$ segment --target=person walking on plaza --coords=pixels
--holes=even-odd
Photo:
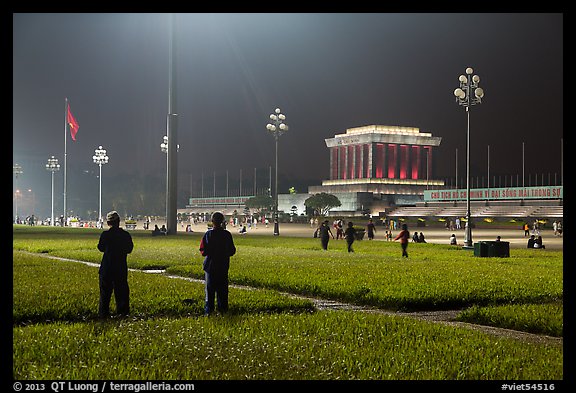
[[[224,215],[218,211],[212,214],[212,228],[205,232],[201,240],[199,251],[205,258],[203,262],[203,269],[205,273],[205,315],[209,315],[215,310],[215,301],[217,297],[217,311],[221,313],[228,311],[228,274],[230,261],[230,257],[236,253],[236,250],[232,235],[229,231],[223,228]]]
[[[407,224],[402,224],[402,229],[399,233],[394,239],[394,241],[399,240],[401,245],[402,251],[402,257],[404,257],[408,258],[407,248],[410,236],[410,234],[407,228]]]
[[[557,221],[553,221],[553,230],[554,236],[557,236],[558,232],[558,223]]]
[[[369,219],[369,223],[367,225],[367,231],[369,241],[374,239],[374,234],[376,231],[375,226],[372,219]]]
[[[325,220],[321,225],[318,230],[323,250],[328,250],[328,246],[330,235],[334,240],[334,236],[331,231],[329,225],[329,221]]]
[[[539,224],[538,220],[535,220],[533,224],[533,233],[536,235],[540,235]]]
[[[125,316],[129,314],[129,288],[127,278],[128,273],[127,262],[127,255],[132,252],[134,246],[130,233],[120,227],[120,217],[116,211],[112,211],[107,214],[107,223],[110,229],[101,233],[98,245],[97,246],[98,250],[104,253],[102,259],[99,270],[99,281],[100,295],[98,315],[102,318],[110,316],[110,308],[109,308],[112,292],[114,292],[117,312],[117,314]]]
[[[523,230],[524,228],[524,237],[528,236],[529,234],[529,227],[528,223],[524,223]]]
[[[347,228],[344,233],[344,236],[346,240],[348,253],[349,252],[353,252],[353,250],[352,245],[355,239],[356,231],[353,227],[353,224],[350,220],[347,225]]]

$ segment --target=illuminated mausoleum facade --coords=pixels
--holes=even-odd
[[[396,205],[409,204],[423,201],[424,190],[444,185],[443,180],[434,180],[434,149],[440,145],[442,137],[434,137],[431,133],[421,132],[418,128],[397,126],[371,125],[347,129],[345,134],[339,134],[324,140],[329,150],[329,179],[323,181],[321,186],[309,186],[308,194],[324,192],[336,195],[342,202],[342,207],[331,209],[336,214],[346,212],[351,213],[369,209],[376,215],[378,209]]]

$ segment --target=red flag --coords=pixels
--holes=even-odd
[[[79,125],[71,113],[69,104],[68,103],[67,114],[67,122],[69,125],[70,130],[72,139],[74,142],[76,139],[76,133],[78,132],[79,126]]]

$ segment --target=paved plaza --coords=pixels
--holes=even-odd
[[[523,229],[486,229],[475,228],[472,232],[472,236],[473,242],[484,241],[491,241],[495,240],[497,236],[501,236],[501,241],[506,241],[510,243],[510,248],[526,248],[528,236],[525,238]],[[449,244],[449,237],[453,232],[456,236],[458,244],[462,245],[464,241],[464,229],[451,231],[444,228],[431,228],[427,227],[409,228],[411,235],[415,229],[417,232],[423,232],[428,243],[443,244]],[[308,224],[281,223],[279,227],[280,236],[305,237],[313,237],[314,229]],[[540,230],[546,250],[563,250],[563,236],[555,236],[551,229]],[[265,225],[259,224],[256,229],[250,228],[244,236],[273,235],[273,226],[271,223],[266,229]],[[385,227],[376,227],[375,241],[385,241],[384,237]],[[199,223],[191,226],[194,232],[204,232],[207,228],[206,223]],[[227,229],[235,236],[242,236],[237,232],[239,228],[228,225]],[[179,226],[178,231],[184,231],[184,227]],[[154,228],[154,223],[151,223],[150,227]],[[393,234],[397,234],[400,230],[396,230]],[[159,227],[164,223],[158,222]],[[141,224],[137,228],[142,229]]]

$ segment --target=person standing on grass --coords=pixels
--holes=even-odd
[[[205,273],[205,315],[209,315],[215,310],[215,301],[217,296],[217,311],[221,313],[228,311],[228,274],[230,261],[230,257],[235,255],[236,250],[231,232],[223,228],[224,216],[221,212],[215,212],[212,216],[212,228],[205,232],[202,238],[199,249],[201,253],[205,258],[203,262],[203,269]]]
[[[352,247],[352,245],[355,239],[356,231],[353,227],[353,224],[350,220],[347,225],[347,229],[344,232],[344,237],[346,241],[347,245],[347,249],[349,253],[354,251]]]
[[[112,292],[114,292],[117,312],[119,315],[126,316],[129,314],[129,288],[127,278],[128,273],[127,262],[127,254],[131,253],[133,249],[133,242],[130,233],[120,227],[120,217],[116,211],[112,211],[107,214],[107,223],[110,229],[101,233],[98,245],[97,246],[98,250],[104,253],[102,259],[99,270],[99,286],[100,290],[99,311],[98,310],[99,317],[104,318],[110,316],[110,303]]]
[[[321,225],[318,230],[323,250],[328,250],[328,246],[330,235],[334,240],[334,236],[331,231],[329,225],[329,221],[325,220]]]
[[[369,219],[369,223],[367,225],[367,233],[369,241],[374,239],[374,233],[376,232],[375,225],[372,219]]]
[[[402,257],[404,257],[408,258],[407,248],[410,236],[410,234],[407,228],[407,224],[402,224],[402,229],[399,233],[395,238],[394,241],[399,240],[401,245],[402,251]]]

